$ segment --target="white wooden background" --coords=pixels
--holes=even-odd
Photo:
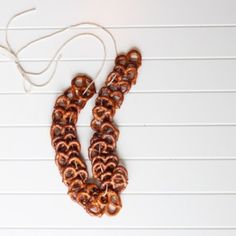
[[[69,199],[54,162],[54,153],[50,144],[49,130],[53,103],[59,92],[66,88],[74,74],[82,71],[94,76],[102,60],[102,48],[94,39],[84,38],[75,40],[66,47],[53,82],[47,87],[33,90],[31,94],[24,94],[21,77],[14,64],[0,55],[0,105],[1,109],[0,122],[0,235],[43,235],[72,236],[81,234],[86,235],[118,235],[122,234],[156,236],[231,236],[236,234],[236,89],[236,0],[125,0],[116,1],[72,0],[43,0],[39,1],[21,0],[0,0],[0,43],[4,43],[4,30],[8,19],[17,12],[36,6],[38,11],[24,16],[15,21],[10,31],[10,39],[14,48],[18,48],[34,38],[52,32],[61,27],[81,21],[94,21],[107,27],[116,38],[120,52],[125,52],[133,46],[140,48],[143,55],[143,64],[137,84],[126,98],[124,104],[116,117],[121,133],[118,149],[129,171],[130,184],[122,196],[124,207],[118,216],[113,218],[104,217],[100,219],[90,217],[78,206]],[[50,59],[60,43],[79,32],[94,31],[103,38],[108,48],[108,60],[102,76],[96,83],[98,88],[113,65],[114,51],[109,37],[98,29],[72,29],[60,35],[34,45],[23,52],[20,56],[26,68],[36,70],[42,68]],[[79,132],[85,157],[91,131],[89,125],[93,100],[81,114],[79,121]],[[40,77],[42,82],[47,77]]]

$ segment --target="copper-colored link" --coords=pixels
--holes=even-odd
[[[93,111],[93,118],[91,122],[91,127],[95,132],[90,141],[90,146],[88,152],[90,160],[92,164],[93,182],[88,177],[86,165],[80,154],[81,147],[77,136],[76,123],[80,112],[84,107],[89,99],[95,94],[96,90],[91,78],[84,75],[79,75],[74,78],[71,83],[71,87],[67,88],[63,94],[56,99],[52,116],[52,124],[50,132],[52,145],[56,152],[55,161],[62,176],[62,180],[68,187],[68,195],[85,209],[87,213],[93,216],[101,216],[105,214],[112,216],[116,215],[120,210],[122,206],[119,194],[125,189],[128,183],[128,173],[125,167],[119,165],[119,158],[116,153],[116,145],[119,135],[119,131],[113,120],[116,111],[122,104],[124,99],[124,95],[130,90],[132,85],[136,83],[138,73],[137,70],[141,63],[141,55],[137,50],[132,50],[125,55],[120,55],[116,58],[114,69],[108,76],[103,87],[99,91]]]
[[[85,208],[88,214],[90,214],[92,216],[96,216],[100,217],[104,214],[105,210],[105,207],[102,207],[100,203],[95,200],[87,204]]]
[[[124,94],[128,93],[130,91],[131,87],[131,83],[128,81],[119,81],[117,85],[117,90],[122,92]]]
[[[90,144],[89,151],[88,149],[90,159],[91,159],[95,156],[99,155],[100,154],[107,154],[108,152],[108,146],[106,142],[102,140],[98,140],[95,142],[91,145]]]
[[[76,103],[74,102],[76,101],[79,99],[72,101],[71,102],[68,106],[67,109],[68,112],[76,112],[77,114],[78,116],[79,114],[81,109],[79,105]]]
[[[77,169],[80,168],[78,169],[85,168],[86,168],[86,166],[84,162],[84,160],[83,162],[80,158],[76,157],[71,157],[73,158],[69,158],[68,163],[70,165]]]
[[[112,91],[107,87],[105,86],[101,88],[99,92],[99,95],[96,100],[97,100],[101,98],[105,97],[109,98],[110,95]],[[102,105],[101,103],[100,105]]]
[[[58,97],[55,103],[54,109],[55,108],[61,108],[65,110],[66,110],[69,104],[70,104],[70,100],[64,95],[62,95]]]
[[[123,77],[125,73],[126,67],[127,66],[119,65],[115,65],[113,71],[114,71],[118,73]]]
[[[115,60],[115,64],[119,66],[123,66],[126,67],[128,60],[127,56],[125,55],[121,55],[117,56]]]
[[[96,156],[95,156],[91,159],[92,165],[93,166],[94,166],[98,163],[102,164],[100,163],[102,163],[106,165],[108,162],[110,166],[111,165],[113,171],[114,169],[114,168],[118,166],[118,161],[119,163],[118,156],[116,160],[115,156],[107,156],[100,154]],[[107,166],[103,167],[106,168],[106,167]]]
[[[119,161],[119,157],[117,155],[113,154],[108,154],[110,155],[107,155],[102,158],[104,162],[112,161],[117,163],[117,165]]]
[[[79,171],[74,168],[76,167],[70,166],[69,165],[67,166],[63,169],[63,174],[62,172],[63,177],[63,181],[66,185],[70,185],[71,182],[79,175]]]
[[[76,179],[72,181],[70,186],[69,187],[69,191],[72,192],[77,192],[77,193],[85,187],[85,183],[83,181],[79,179]]]
[[[103,125],[102,121],[96,120],[97,119],[92,119],[91,123],[90,124],[91,128],[95,131],[100,131],[101,129],[102,123]]]
[[[77,135],[74,133],[68,133],[64,135],[63,139],[68,143],[73,141],[77,141]]]
[[[136,82],[138,74],[137,69],[133,64],[129,64],[129,65],[125,71],[125,73],[123,79],[124,80],[126,79],[133,84],[136,84]]]
[[[79,114],[80,110],[84,108],[87,102],[87,99],[85,98],[80,97],[76,99],[73,99],[72,98],[71,103],[78,108],[78,112]],[[69,108],[68,109],[69,111]]]
[[[73,124],[73,125],[77,123],[77,119],[78,115],[77,112],[73,111],[68,111],[64,113],[62,120],[65,121],[66,124]]]
[[[112,175],[112,173],[107,171],[107,172],[101,174],[100,176],[100,180],[104,183],[105,181],[109,181],[111,179]]]
[[[64,113],[65,115],[65,109],[61,108],[55,108],[52,115],[52,119],[54,123],[59,123],[63,118]]]
[[[78,192],[76,199],[77,202],[84,207],[86,207],[87,204],[89,204],[91,198],[90,194],[85,191],[87,190],[82,190]]]
[[[76,127],[72,124],[67,124],[69,125],[65,125],[63,128],[63,134],[70,134],[68,133],[76,134]]]
[[[63,131],[63,127],[60,125],[56,124],[52,124],[50,131],[51,138],[53,138],[61,136]]]
[[[109,87],[107,88],[111,88],[109,86],[110,84],[115,85],[122,80],[122,76],[117,72],[114,72],[114,71],[110,73],[107,78],[105,82],[105,85]]]
[[[70,100],[76,99],[76,97],[72,87],[68,88],[66,91],[65,89],[64,95]]]
[[[90,192],[90,195],[95,196],[93,197],[98,196],[99,192],[99,189],[97,185],[92,183],[91,183],[87,184],[87,185],[86,189],[89,194]]]
[[[112,92],[110,96],[113,100],[115,104],[116,109],[117,108],[120,108],[121,104],[122,105],[124,97],[123,93],[119,91],[115,91],[113,92]]]
[[[112,173],[112,172],[115,168],[117,165],[118,164],[112,161],[108,161],[110,162],[105,163],[100,160],[94,162],[92,168],[93,174],[95,178],[100,178],[101,174],[106,173],[104,172],[108,172],[107,171]]]
[[[114,114],[115,112],[115,103],[112,97],[110,97],[112,93],[112,91],[109,92],[109,97],[105,96],[101,96],[97,97],[95,105],[98,106],[103,106],[109,109],[111,109]]]
[[[51,141],[52,146],[55,148],[58,144],[59,142],[64,141],[64,140],[62,136],[58,136],[58,137],[53,138]]]
[[[141,55],[137,50],[133,49],[134,50],[130,50],[127,55],[127,56],[129,63],[133,64],[138,68],[141,66],[142,62],[142,57]]]
[[[55,159],[55,161],[58,167],[60,168],[66,165],[68,161],[69,158],[68,155],[62,152],[57,152]]]
[[[123,191],[126,187],[128,183],[128,179],[126,177],[123,173],[113,173],[113,176],[111,178],[111,182],[114,190],[119,192]]]
[[[101,127],[100,131],[103,133],[107,134],[111,134],[115,136],[113,137],[116,137],[116,140],[118,140],[119,134],[119,130],[115,127],[113,123],[110,123],[106,122],[102,124]]]
[[[69,149],[69,145],[62,139],[56,143],[54,149],[55,147],[56,152],[63,152],[64,153],[68,151]]]
[[[122,206],[121,200],[119,194],[111,190],[106,191],[106,190],[100,193],[98,197],[98,201],[100,204],[100,205],[105,207],[105,213],[108,215],[113,216],[117,214],[120,210]]]
[[[112,110],[106,107],[101,105],[102,106],[95,106],[93,110],[93,115],[94,119],[101,121],[106,120],[104,119],[108,120],[111,120],[114,115],[114,110]]]
[[[102,133],[96,132],[95,132],[90,140],[90,145],[91,145],[95,142],[99,140],[101,140],[102,136]]]
[[[74,150],[80,152],[81,148],[81,147],[80,143],[76,140],[77,141],[72,141],[68,143],[68,146],[69,150]]]
[[[113,134],[103,134],[102,136],[102,140],[104,140],[107,144],[107,148],[113,151],[114,151],[114,150],[116,147],[116,136]]]
[[[88,85],[88,77],[84,75],[79,75],[75,77],[71,82],[72,88],[75,88],[80,90],[81,93],[82,89],[87,87]],[[89,82],[91,82],[90,80]]]
[[[120,165],[116,167],[114,171],[114,173],[119,173],[123,175],[126,179],[127,181],[128,179],[128,173],[126,168]]]
[[[69,195],[72,199],[72,200],[76,201],[77,196],[80,190],[81,191],[85,186],[85,184],[82,180],[78,179],[74,179],[71,183],[68,189],[68,193]]]
[[[55,149],[58,153],[59,151],[62,152],[67,152],[71,150],[75,150],[79,152],[81,148],[80,145],[80,143],[76,140],[77,141],[72,141],[68,143],[64,140],[60,140],[62,141],[58,141],[55,145]]]

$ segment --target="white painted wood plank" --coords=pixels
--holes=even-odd
[[[33,196],[24,195],[18,196],[6,195],[0,197],[0,209],[1,207],[0,218],[2,227],[63,227],[143,227],[202,227],[210,226],[215,227],[219,226],[224,227],[231,227],[236,225],[236,196],[181,196],[139,195],[126,195],[122,197],[124,206],[121,212],[115,218],[105,217],[100,220],[90,216],[75,203],[69,200],[69,196],[47,196],[49,195]]]
[[[235,43],[236,37],[236,27],[228,27],[224,28],[197,28],[173,28],[169,29],[157,28],[141,28],[123,29],[125,28],[112,29],[111,32],[117,41],[118,47],[118,53],[128,50],[133,47],[137,47],[142,53],[144,59],[161,58],[188,58],[217,57],[235,57],[236,53],[236,47]],[[81,32],[90,32],[95,33],[105,41],[108,53],[108,58],[114,58],[115,54],[111,39],[107,34],[100,30],[94,29],[81,29],[77,31],[73,30],[67,31],[55,36],[39,42],[22,51],[19,56],[20,60],[50,60],[58,49],[65,41]],[[103,52],[102,47],[97,40],[88,36],[77,38],[70,42],[62,51],[62,59],[69,60],[94,59],[99,59],[103,58]],[[49,30],[21,30],[10,32],[9,35],[13,48],[17,49],[32,40],[55,31]],[[7,60],[2,55],[1,60]],[[2,37],[4,35],[2,31]],[[33,68],[27,68],[28,70]]]
[[[21,229],[1,230],[0,228],[0,232],[5,236],[18,236],[22,234],[25,236],[33,236],[31,235],[38,236],[78,236],[78,234],[82,234],[84,236],[90,236],[94,234],[97,236],[108,236],[112,235],[117,236],[123,235],[138,236],[143,236],[144,233],[147,236],[223,236],[221,235],[228,236],[235,236],[235,230],[199,230],[201,229],[195,230],[191,230],[186,229],[182,230],[170,229],[171,230],[159,229],[155,230],[155,229],[117,229],[94,229],[96,230],[90,229],[69,229],[65,228],[53,229],[45,229],[39,228],[41,229]]]
[[[130,92],[172,92],[187,92],[210,91],[229,91],[236,90],[236,72],[235,68],[236,64],[236,60],[168,60],[164,61],[158,60],[149,61],[145,60],[139,74],[138,82],[137,83]],[[48,86],[41,88],[33,88],[33,91],[48,92],[57,92],[61,91],[69,85],[72,78],[78,73],[86,73],[93,78],[96,74],[101,62],[93,61],[81,61],[77,62],[69,61],[61,61],[58,66],[58,68],[54,78]],[[21,76],[12,62],[0,62],[0,74],[4,83],[0,88],[0,93],[15,92],[20,92],[24,93]],[[96,81],[96,84],[99,88],[104,82],[104,80],[111,69],[113,61],[107,62],[107,64],[104,71]],[[26,67],[28,68],[32,67],[33,70],[38,70],[43,62],[25,62]],[[41,76],[34,81],[38,82],[42,82],[49,78],[49,74],[43,77]]]
[[[156,161],[143,159],[145,160],[125,160],[124,162],[129,172],[129,184],[124,194],[135,193],[149,193],[170,194],[175,193],[180,194],[191,193],[189,194],[202,193],[210,194],[219,193],[236,193],[236,179],[234,178],[236,170],[236,160],[228,161],[217,160],[211,161],[200,161],[174,160],[170,161],[166,160],[162,160]],[[32,157],[32,161],[1,161],[0,168],[0,194],[7,193],[31,193],[35,194],[40,193],[51,193],[66,194],[67,189],[61,181],[61,177],[57,167],[54,163],[54,161],[34,161]],[[91,166],[89,161],[87,161],[87,166],[89,170]]]
[[[197,123],[201,124],[208,123],[236,123],[236,110],[234,109],[236,102],[236,93],[220,94],[193,94],[189,93],[183,94],[167,94],[149,93],[141,94],[137,94],[127,94],[120,110],[117,111],[115,118],[119,123],[132,124],[146,124],[150,123],[163,124],[186,124]],[[34,94],[16,95],[12,94],[4,95],[2,94],[0,98],[0,105],[1,109],[4,113],[4,115],[0,116],[0,125],[51,125],[51,115],[56,98],[60,95],[56,94],[50,95]],[[92,117],[92,109],[94,105],[95,95],[88,103],[85,108],[81,111],[78,122],[80,124],[90,124]]]
[[[118,151],[121,158],[126,159],[143,159],[147,158],[151,159],[168,158],[184,158],[188,159],[197,158],[222,158],[224,159],[236,157],[236,147],[235,143],[236,137],[236,127],[227,126],[225,127],[219,126],[221,127],[212,126],[214,127],[120,127],[120,138],[118,142]],[[51,145],[49,127],[24,127],[10,128],[0,128],[0,141],[1,145],[0,152],[0,159],[49,159],[54,160],[54,151]],[[82,147],[82,152],[85,158],[87,156],[87,149],[92,132],[88,127],[80,127],[78,131]]]
[[[140,74],[139,82],[125,101],[124,105],[117,115],[117,121],[121,126],[121,135],[118,145],[118,150],[130,173],[130,184],[123,198],[124,208],[118,217],[111,219],[105,218],[98,220],[87,215],[67,197],[57,169],[53,162],[54,152],[50,144],[49,130],[51,110],[58,92],[66,88],[74,74],[81,71],[94,75],[99,65],[102,54],[101,47],[91,39],[76,40],[63,51],[63,59],[59,65],[58,71],[51,85],[42,89],[36,89],[42,94],[18,95],[0,95],[0,103],[2,114],[0,118],[0,210],[0,235],[76,235],[81,232],[85,235],[91,234],[104,235],[128,235],[198,236],[235,235],[236,215],[236,196],[229,194],[235,192],[235,174],[236,162],[230,158],[236,158],[236,127],[231,125],[236,123],[236,113],[234,107],[236,96],[232,91],[236,88],[235,76],[236,2],[232,0],[183,0],[175,1],[171,0],[119,1],[112,1],[72,0],[68,3],[62,0],[40,1],[23,0],[19,2],[10,0],[1,3],[0,43],[3,39],[7,20],[16,12],[29,8],[36,4],[38,11],[18,19],[12,26],[22,30],[11,30],[10,34],[13,46],[17,48],[29,40],[62,26],[85,20],[94,21],[109,27],[118,41],[119,51],[125,51],[134,46],[139,47],[143,53],[144,61]],[[34,47],[21,56],[27,69],[40,69],[45,65],[55,49],[64,39],[77,33],[75,29],[64,35]],[[1,56],[0,76],[4,81],[0,89],[0,93],[12,93],[23,92],[20,76],[14,65]],[[79,132],[85,157],[91,131],[88,127],[80,127]],[[88,125],[91,117],[91,102],[81,114],[79,124]],[[108,46],[108,59],[114,58],[114,52],[108,37],[101,33]],[[101,78],[97,82],[99,87],[114,62],[110,60]],[[143,105],[142,114],[134,104]],[[136,230],[142,226],[144,230]],[[220,93],[215,90],[220,90],[225,93]],[[49,75],[44,75],[45,80]]]
[[[68,3],[61,0],[41,1],[22,0],[21,2],[10,0],[2,3],[1,10],[2,8],[1,15],[0,26],[5,27],[8,18],[9,18],[20,9],[24,10],[33,6],[37,6],[38,11],[34,13],[19,19],[15,25],[19,27],[55,27],[73,23],[79,21],[89,20],[98,22],[107,26],[128,26],[132,25],[136,26],[143,25],[147,26],[164,25],[178,25],[231,24],[235,24],[236,22],[235,11],[236,5],[234,0],[226,0],[222,2],[221,0],[200,0],[196,1],[192,0],[181,0],[177,1],[169,0],[150,0],[143,1],[128,0],[130,1],[120,0],[118,5],[115,0],[108,1],[102,0],[98,2],[91,0],[72,0]]]

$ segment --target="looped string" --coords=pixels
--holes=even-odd
[[[36,10],[36,8],[32,8],[18,13],[11,17],[6,26],[5,36],[5,40],[7,45],[7,47],[0,45],[0,53],[14,61],[16,65],[24,80],[24,88],[26,92],[30,92],[32,86],[39,87],[43,87],[49,84],[54,76],[56,71],[57,67],[59,61],[62,56],[60,53],[65,46],[73,40],[79,37],[86,36],[94,37],[102,45],[103,49],[103,53],[104,55],[103,60],[99,69],[95,76],[94,80],[91,82],[85,90],[84,95],[90,87],[95,81],[99,76],[103,69],[107,58],[107,52],[106,47],[104,41],[100,37],[95,34],[90,32],[80,33],[75,35],[71,37],[67,40],[58,48],[46,67],[40,71],[35,72],[33,71],[28,71],[24,68],[19,59],[19,54],[25,49],[35,43],[40,41],[51,37],[73,28],[79,29],[79,27],[83,25],[87,25],[94,26],[102,30],[108,34],[112,40],[116,55],[118,55],[117,45],[114,37],[110,31],[101,25],[91,22],[83,22],[74,24],[64,28],[62,28],[52,33],[43,36],[33,40],[29,42],[16,51],[12,47],[9,38],[8,34],[10,25],[14,19],[22,15]],[[34,76],[41,75],[48,71],[52,65],[55,60],[55,64],[53,70],[50,76],[46,82],[40,84],[33,82],[29,75]],[[30,87],[29,90],[26,86],[26,83],[29,83]]]

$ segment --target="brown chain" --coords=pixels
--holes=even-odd
[[[93,119],[91,123],[91,128],[95,131],[90,141],[90,146],[88,150],[90,159],[92,164],[92,170],[94,179],[92,181],[88,179],[88,171],[80,153],[81,149],[80,144],[78,140],[76,126],[79,112],[83,109],[87,102],[96,92],[94,84],[91,85],[92,79],[84,75],[79,75],[72,80],[71,85],[62,95],[57,98],[52,116],[51,137],[53,146],[56,152],[55,160],[62,176],[63,181],[68,187],[68,193],[72,199],[84,207],[89,214],[97,216],[101,216],[105,213],[108,215],[116,215],[122,207],[121,200],[119,195],[126,187],[128,183],[128,173],[124,166],[119,165],[119,158],[116,152],[116,145],[119,135],[119,131],[113,122],[113,118],[117,109],[121,106],[125,95],[136,82],[139,68],[141,64],[141,54],[135,50],[131,50],[125,55],[120,55],[116,57],[114,69],[108,76],[103,87],[99,91],[93,111]]]

